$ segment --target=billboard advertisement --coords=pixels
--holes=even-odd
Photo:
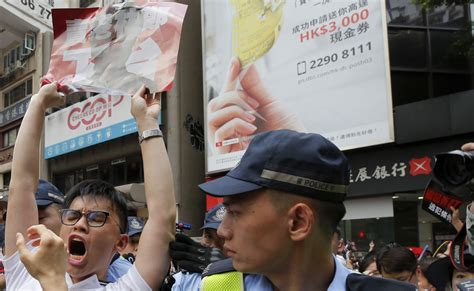
[[[51,158],[78,150],[111,140],[126,135],[137,132],[136,122],[130,112],[131,106],[131,100],[129,96],[100,94],[56,112],[45,117],[45,146],[44,155],[45,159]]]
[[[202,0],[204,92],[206,140],[206,172],[213,173],[228,170],[238,163],[253,136],[261,132],[278,129],[289,129],[322,134],[343,150],[364,147],[394,141],[387,34],[384,1],[353,0],[349,1],[321,0]]]

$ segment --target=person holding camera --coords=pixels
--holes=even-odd
[[[466,222],[464,227],[461,221],[453,224],[458,232],[457,236],[451,243],[449,248],[450,252],[449,256],[436,261],[429,266],[425,275],[429,282],[433,285],[436,290],[448,290],[459,291],[469,290],[474,282],[474,212],[474,207],[472,201],[473,184],[471,182],[474,175],[474,160],[470,152],[474,151],[474,141],[463,145],[461,148],[463,152],[457,151],[436,155],[436,160],[435,167],[433,171],[435,181],[439,182],[444,190],[451,192],[463,186],[468,186],[471,196],[466,211]],[[453,221],[458,216],[459,210],[451,208],[453,215]],[[467,245],[467,249],[465,252],[465,245]]]

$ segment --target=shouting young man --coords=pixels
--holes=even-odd
[[[67,193],[64,207],[61,211],[61,237],[68,249],[66,282],[70,289],[119,290],[151,290],[159,287],[169,268],[168,246],[174,238],[176,210],[171,169],[162,136],[157,124],[157,120],[160,110],[160,97],[146,94],[143,86],[132,98],[132,113],[137,123],[144,166],[145,191],[149,215],[148,221],[143,230],[135,264],[128,272],[115,283],[105,284],[107,269],[113,256],[127,245],[127,211],[124,197],[109,184],[98,180],[84,181],[75,186]],[[20,259],[15,242],[17,233],[23,234],[30,240],[29,247],[36,246],[35,236],[28,235],[27,228],[38,224],[38,215],[35,198],[39,175],[39,145],[44,123],[44,113],[47,108],[63,104],[65,97],[57,92],[57,85],[53,83],[42,87],[37,95],[33,96],[19,131],[14,151],[7,217],[6,238],[6,259],[4,263],[6,270],[7,290],[41,290],[41,284],[30,275]]]

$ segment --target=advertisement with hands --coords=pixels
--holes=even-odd
[[[273,0],[225,0],[202,0],[203,30],[204,96],[206,116],[207,155],[206,170],[210,173],[228,170],[238,163],[253,136],[267,130],[284,129],[320,133],[344,150],[394,141],[393,123],[384,1],[293,0],[289,1]]]

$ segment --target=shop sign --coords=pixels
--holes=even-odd
[[[25,114],[29,104],[31,97],[27,97],[16,103],[6,108],[0,112],[0,127],[2,127],[12,122],[22,118]]]
[[[45,148],[44,153],[45,159],[47,159],[82,149],[88,147],[115,139],[129,134],[137,132],[136,122],[130,112],[131,106],[131,97],[120,95],[116,96],[100,94],[95,96],[47,116],[45,119]]]

